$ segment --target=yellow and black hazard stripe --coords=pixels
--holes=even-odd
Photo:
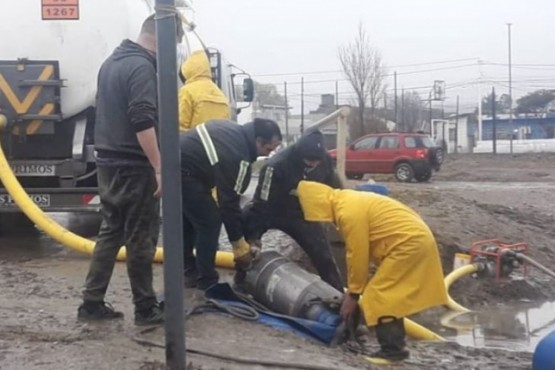
[[[32,105],[40,95],[43,88],[42,86],[33,86],[22,100],[20,100],[2,74],[0,72],[0,90],[4,95],[9,103],[18,115],[28,114]],[[51,79],[54,73],[54,65],[46,65],[43,69],[38,78],[39,81],[47,81]],[[40,127],[43,121],[41,120],[33,120],[27,125],[26,134],[35,134]],[[52,103],[46,103],[38,112],[39,115],[48,115],[54,113],[55,105]],[[12,134],[19,135],[19,127],[15,127]]]

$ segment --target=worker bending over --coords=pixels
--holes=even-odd
[[[251,250],[243,235],[243,227],[241,219],[240,196],[249,185],[251,173],[250,164],[256,160],[258,156],[268,156],[281,142],[282,138],[279,127],[274,121],[263,119],[256,119],[252,122],[241,125],[231,121],[223,120],[210,121],[180,135],[183,214],[184,272],[186,287],[196,287],[204,291],[219,281],[219,276],[215,268],[215,258],[218,247],[222,220],[232,246],[236,267],[241,268],[249,266],[252,259]],[[211,195],[212,187],[217,187],[217,203]],[[196,247],[196,258],[192,253]]]
[[[320,182],[336,188],[341,188],[341,183],[335,172],[331,159],[325,150],[323,135],[319,130],[304,135],[294,144],[279,152],[268,160],[261,170],[258,184],[253,199],[243,210],[246,239],[256,245],[262,246],[260,240],[263,234],[269,229],[278,229],[289,235],[306,253],[322,279],[335,288],[342,292],[344,285],[342,281],[323,227],[321,223],[305,221],[298,198],[293,194],[302,179]]]
[[[338,228],[346,243],[346,259],[348,283],[348,291],[342,304],[340,313],[343,319],[347,320],[357,308],[359,296],[367,326],[376,326],[376,333],[381,349],[370,357],[375,361],[386,360],[399,361],[408,357],[409,353],[405,349],[405,334],[403,318],[429,308],[447,303],[447,295],[443,279],[443,273],[437,246],[431,231],[419,215],[410,208],[391,198],[373,193],[350,190],[335,190],[325,185],[313,182],[301,181],[298,187],[298,195],[306,221],[333,222]],[[370,264],[375,264],[378,268],[373,277],[369,276]]]

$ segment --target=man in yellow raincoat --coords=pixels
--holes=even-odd
[[[184,132],[194,128],[201,124],[211,120],[230,120],[230,108],[228,99],[220,89],[213,81],[210,65],[207,54],[204,50],[197,50],[190,55],[182,65],[180,76],[184,84],[179,91],[179,126],[180,132]],[[211,192],[214,199],[218,199],[215,187]],[[186,278],[185,285],[188,286],[195,283],[190,281]]]
[[[230,120],[230,109],[228,99],[212,80],[212,74],[206,51],[200,50],[192,53],[183,64],[181,68],[181,75],[185,79],[184,84],[179,91],[179,126],[181,132],[189,130],[204,122],[211,120],[221,119]]]
[[[337,226],[345,241],[348,289],[342,305],[340,314],[344,320],[348,319],[356,309],[359,296],[367,326],[376,326],[376,333],[381,349],[370,357],[376,361],[384,360],[399,361],[408,357],[408,353],[405,349],[405,334],[403,318],[429,308],[447,303],[447,295],[443,279],[443,273],[437,246],[432,233],[420,216],[410,208],[391,198],[373,193],[350,190],[335,190],[320,183],[300,181],[297,191],[306,221],[332,222]],[[372,263],[378,267],[374,276],[369,277],[369,268]]]

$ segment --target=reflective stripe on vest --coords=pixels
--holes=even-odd
[[[250,163],[242,160],[240,163],[240,166],[237,179],[236,184],[234,189],[237,194],[242,194],[243,185]]]
[[[210,163],[213,166],[219,162],[218,156],[215,147],[209,134],[206,128],[204,123],[197,126],[196,125],[196,129],[198,133]]]
[[[264,174],[261,193],[260,197],[262,201],[267,201],[269,198],[270,191],[273,174],[274,169],[273,168],[273,167],[268,166]]]

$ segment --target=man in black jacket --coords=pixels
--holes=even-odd
[[[153,288],[152,264],[159,232],[159,198],[161,193],[160,160],[156,129],[157,123],[156,31],[154,15],[144,21],[137,43],[126,39],[102,65],[99,73],[96,106],[95,145],[97,164],[98,186],[103,220],[96,243],[83,294],[83,303],[78,310],[78,319],[83,320],[121,319],[124,315],[105,303],[104,299],[119,249],[124,244],[127,249],[127,266],[135,308],[135,323],[139,325],[163,323],[164,315],[157,301]],[[183,35],[182,22],[178,21],[176,30],[178,43]]]
[[[333,167],[332,161],[325,149],[322,132],[314,131],[303,136],[294,144],[270,158],[265,166],[261,170],[258,184],[253,200],[243,209],[243,218],[247,240],[251,243],[261,246],[260,240],[263,234],[269,229],[279,229],[293,238],[306,253],[323,280],[338,290],[343,291],[343,284],[322,225],[318,223],[305,221],[299,201],[294,192],[300,180],[307,180],[320,182],[335,188],[341,188],[341,183]]]
[[[233,249],[236,266],[242,268],[248,266],[252,259],[251,248],[244,238],[240,204],[240,195],[247,189],[251,175],[250,164],[256,160],[258,156],[266,156],[280,144],[282,139],[279,127],[274,121],[263,119],[256,119],[252,122],[242,125],[226,120],[212,120],[180,135],[183,209],[184,265],[185,286],[205,290],[219,281],[219,276],[214,267],[222,220]],[[213,187],[217,187],[217,204],[210,191]],[[196,247],[196,258],[192,253]]]

